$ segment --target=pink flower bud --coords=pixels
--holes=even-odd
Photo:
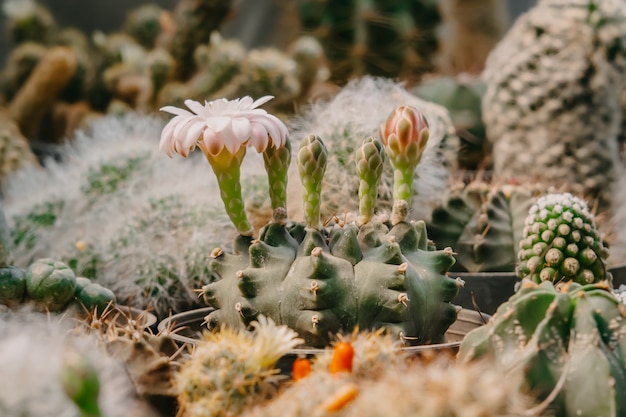
[[[429,127],[426,119],[421,112],[411,106],[400,106],[391,112],[383,126],[381,126],[381,137],[383,144],[387,147],[391,147],[394,152],[404,154],[411,144],[415,144],[419,153],[423,151],[426,146],[429,134]]]

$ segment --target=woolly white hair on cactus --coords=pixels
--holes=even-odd
[[[358,177],[355,172],[353,157],[354,152],[365,138],[372,136],[379,139],[379,130],[389,115],[395,108],[405,105],[414,107],[423,114],[430,128],[430,139],[415,172],[414,196],[412,208],[417,218],[427,218],[430,211],[430,203],[447,189],[451,169],[454,168],[458,144],[458,139],[448,113],[443,107],[423,100],[408,92],[402,84],[389,79],[369,77],[364,77],[350,82],[332,99],[315,103],[298,118],[292,120],[290,128],[294,149],[298,147],[298,141],[310,134],[318,135],[328,147],[329,163],[322,192],[326,210],[322,206],[322,216],[330,214],[327,212],[337,209],[337,215],[341,215],[346,209],[356,211],[358,203]],[[391,176],[391,168],[388,167],[383,175],[383,183],[379,189],[379,206],[388,203],[386,209],[391,207],[391,189],[388,184]]]
[[[139,417],[153,416],[144,405],[137,400],[136,391],[127,375],[124,365],[107,354],[93,337],[72,333],[69,321],[51,321],[40,314],[29,315],[26,311],[5,317],[0,315],[0,366],[2,370],[0,381],[0,416],[74,417],[79,414],[77,407],[65,394],[59,381],[59,377],[63,369],[66,350],[71,349],[84,356],[93,364],[98,375],[100,388],[98,404],[103,415],[109,417],[119,417],[131,415]]]
[[[235,233],[218,198],[219,192],[216,179],[207,173],[207,168],[199,153],[186,160],[165,158],[158,150],[159,136],[164,123],[160,118],[131,114],[121,117],[107,116],[93,123],[87,131],[79,132],[71,144],[62,149],[62,162],[49,161],[43,169],[24,169],[8,179],[3,206],[14,240],[23,239],[13,249],[15,266],[26,267],[36,258],[50,257],[68,261],[74,259],[81,263],[96,262],[95,280],[115,291],[119,301],[131,300],[135,307],[155,307],[166,316],[169,308],[179,308],[198,299],[191,289],[197,287],[189,279],[201,268],[207,251],[231,241]],[[27,213],[37,212],[36,207],[52,202],[58,204],[47,225],[30,225],[25,217]],[[249,155],[242,167],[242,178],[246,178],[263,168],[262,158]],[[148,280],[181,280],[179,292],[173,295],[168,292],[168,283],[158,282],[153,286],[137,275],[143,275]],[[27,234],[20,237],[16,232]]]

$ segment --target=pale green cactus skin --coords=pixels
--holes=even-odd
[[[452,267],[455,272],[513,272],[517,264],[517,252],[528,211],[536,200],[532,187],[509,185],[495,186],[486,182],[475,181],[452,193],[443,203],[432,211],[431,218],[427,224],[429,235],[438,247],[450,246],[455,251],[457,263]]]
[[[572,282],[557,289],[552,282],[548,281],[538,284],[527,280],[520,290],[501,306],[486,325],[470,332],[464,339],[461,345],[458,359],[464,362],[476,360],[483,357],[493,357],[503,370],[525,369],[527,388],[539,398],[546,398],[559,384],[563,384],[554,400],[549,406],[557,416],[593,416],[610,417],[626,415],[626,402],[623,395],[626,390],[626,308],[610,291],[609,287],[602,283],[583,285]]]
[[[263,153],[264,165],[268,175],[269,191],[272,209],[281,207],[286,209],[287,199],[287,190],[288,170],[291,159],[291,141],[287,138],[284,146],[277,148],[270,145]]]
[[[297,156],[297,160],[300,176],[302,180],[304,199],[304,209],[307,226],[314,228],[319,226],[322,183],[323,177],[327,166],[328,153],[325,145],[319,137],[315,135],[310,135],[302,140]]]
[[[259,239],[248,243],[238,237],[239,254],[227,253],[220,249],[215,250],[210,265],[215,281],[203,287],[204,299],[208,305],[216,309],[205,318],[209,329],[216,330],[225,325],[245,329],[260,314],[270,317],[278,324],[285,324],[298,332],[309,346],[324,346],[330,343],[332,336],[340,332],[351,332],[356,325],[361,329],[385,328],[408,343],[424,344],[441,342],[449,325],[456,320],[457,307],[450,303],[458,291],[459,282],[444,275],[455,261],[450,250],[429,251],[424,222],[401,222],[389,229],[389,225],[373,221],[358,227],[355,223],[319,230],[293,223],[283,224],[277,220],[263,228]]]
[[[611,279],[611,275],[607,268],[608,251],[596,226],[594,216],[590,211],[585,201],[567,193],[562,194],[549,194],[539,199],[530,209],[525,224],[518,254],[519,263],[516,272],[520,278],[530,278],[538,283],[547,280],[556,282],[573,280],[583,285]]]

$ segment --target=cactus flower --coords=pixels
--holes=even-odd
[[[415,169],[421,158],[429,137],[429,127],[424,115],[415,108],[410,106],[400,106],[390,113],[386,121],[381,127],[380,135],[387,154],[394,170],[394,200],[405,200],[410,206],[413,190],[413,177]]]
[[[287,126],[276,117],[257,107],[272,99],[272,96],[265,96],[255,101],[247,96],[236,100],[219,99],[202,104],[192,100],[186,100],[185,104],[191,111],[171,106],[166,106],[160,109],[176,116],[166,124],[161,134],[159,149],[171,157],[175,152],[186,158],[197,146],[202,150],[217,176],[221,197],[225,205],[227,214],[241,235],[252,235],[252,229],[246,215],[241,194],[240,168],[248,145],[253,147],[260,153],[265,152],[271,146],[276,149],[284,147],[287,141]]]

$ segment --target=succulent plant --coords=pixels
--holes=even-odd
[[[38,3],[34,0],[8,0],[2,5],[2,10],[7,18],[8,37],[14,45],[27,41],[31,41],[43,44],[47,44],[52,41],[53,35],[56,28],[56,22],[50,11],[44,6]]]
[[[48,258],[42,258],[32,263],[28,268],[25,276],[26,290],[28,297],[36,303],[41,309],[52,311],[59,311],[64,307],[73,299],[76,288],[76,278],[74,273],[68,266],[61,262]]]
[[[187,360],[183,362],[180,368],[174,376],[179,392],[178,401],[184,414],[189,417],[212,416],[237,416],[247,407],[264,399],[276,390],[275,382],[280,378],[274,368],[278,359],[287,353],[301,342],[296,333],[285,326],[276,325],[272,320],[261,316],[252,324],[254,333],[226,328],[217,333],[206,333]]]
[[[448,196],[432,210],[427,226],[429,236],[437,247],[451,247],[456,253],[456,261],[451,270],[458,272],[513,272],[517,264],[518,243],[521,239],[525,221],[531,206],[535,201],[536,188],[531,185],[520,185],[491,183],[477,179],[466,184],[462,183],[453,186]]]
[[[437,44],[434,33],[434,29],[439,21],[439,16],[436,4],[430,1],[363,1],[359,0],[343,1],[304,1],[299,3],[298,10],[303,29],[319,37],[329,63],[332,80],[343,84],[352,76],[374,75],[392,78],[407,75],[416,76],[432,69],[431,59]]]
[[[624,328],[626,312],[623,305],[611,292],[607,283],[590,284],[583,286],[573,281],[556,286],[548,280],[539,284],[526,279],[518,292],[499,308],[486,325],[469,332],[462,341],[458,358],[459,362],[469,362],[485,357],[494,357],[497,366],[505,373],[520,369],[524,370],[526,391],[547,402],[556,415],[571,416],[619,416],[626,412],[622,394],[626,389]]]
[[[293,328],[310,346],[326,346],[335,333],[352,331],[356,326],[363,330],[382,328],[406,342],[423,344],[440,342],[449,325],[456,320],[457,308],[449,302],[457,294],[459,282],[444,275],[455,261],[450,250],[431,251],[423,222],[407,222],[408,204],[403,200],[396,201],[393,224],[374,219],[364,224],[348,223],[320,229],[320,206],[321,184],[327,155],[325,146],[319,137],[312,135],[301,142],[297,158],[304,191],[306,224],[286,222],[284,209],[276,208],[274,220],[261,231],[258,240],[240,235],[234,243],[235,253],[228,253],[220,248],[214,249],[209,267],[214,280],[202,288],[204,302],[216,309],[205,318],[209,329],[216,330],[224,326],[246,329],[260,314]]]
[[[518,19],[503,39],[489,55],[483,75],[487,88],[483,101],[483,114],[489,140],[493,142],[494,171],[498,176],[524,181],[529,179],[560,187],[565,185],[567,191],[590,200],[597,200],[598,211],[610,212],[614,194],[612,189],[621,169],[617,140],[621,119],[621,106],[618,92],[625,81],[626,47],[624,43],[626,31],[626,9],[623,2],[610,0],[543,0]]]
[[[607,267],[608,249],[605,245],[595,223],[595,217],[590,211],[585,201],[566,192],[565,194],[548,194],[542,197],[529,209],[519,246],[517,274],[520,278],[529,278],[538,283],[545,281],[559,282],[572,280],[584,285],[612,279]]]

